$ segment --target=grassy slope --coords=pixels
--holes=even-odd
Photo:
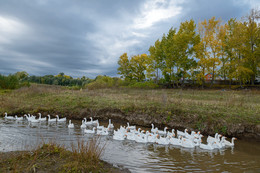
[[[106,109],[116,109],[126,114],[138,113],[147,116],[160,116],[164,117],[164,120],[169,121],[177,117],[189,117],[192,115],[196,115],[198,121],[224,121],[228,123],[260,124],[260,90],[243,90],[239,91],[233,90],[229,91],[217,90],[182,90],[178,89],[172,90],[168,89],[152,90],[130,89],[116,89],[84,90],[80,91],[70,90],[56,86],[33,85],[29,88],[22,88],[14,91],[0,92],[0,112],[7,112],[11,114],[35,113],[40,112],[59,113],[62,115],[71,115],[71,116],[80,114],[81,110],[86,108],[95,111]],[[198,127],[200,122],[195,122]]]
[[[125,172],[118,169],[113,168],[113,166],[107,163],[100,160],[100,155],[104,148],[100,148],[99,139],[94,139],[86,143],[82,141],[78,141],[77,146],[71,146],[71,148],[65,148],[64,146],[54,143],[44,144],[31,151],[14,152],[0,153],[0,172],[111,172],[118,173]]]

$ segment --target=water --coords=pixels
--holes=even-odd
[[[153,144],[142,144],[127,140],[123,141],[117,141],[112,139],[112,136],[101,136],[101,145],[105,145],[105,149],[103,154],[102,159],[110,163],[124,166],[133,172],[216,172],[260,172],[260,143],[252,141],[245,141],[239,140],[235,142],[235,147],[218,150],[208,151],[199,148],[191,149],[187,149],[170,145],[168,146],[164,146]],[[23,150],[28,150],[44,141],[55,141],[70,146],[72,142],[77,142],[78,139],[82,139],[87,140],[93,138],[94,135],[88,134],[84,134],[80,128],[81,121],[73,121],[75,128],[73,129],[68,129],[66,123],[51,123],[43,122],[39,124],[30,124],[26,121],[18,122],[0,119],[0,152]],[[119,127],[119,124],[114,123],[115,127]],[[106,125],[109,123],[101,123],[101,125]]]

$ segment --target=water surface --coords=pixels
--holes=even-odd
[[[155,144],[142,144],[127,140],[123,141],[117,141],[112,139],[112,136],[101,136],[101,145],[105,145],[105,149],[103,154],[102,159],[110,163],[115,164],[122,165],[133,172],[205,172],[260,172],[260,147],[259,143],[252,141],[246,141],[240,140],[236,141],[234,148],[227,148],[219,150],[207,151],[199,148],[191,149],[187,149],[171,145],[167,146],[163,146]],[[33,124],[29,123],[26,121],[19,122],[1,119],[0,120],[0,152],[23,150],[28,150],[38,145],[44,141],[55,141],[70,146],[72,142],[77,142],[80,138],[87,141],[95,136],[91,134],[84,134],[80,128],[81,121],[73,121],[75,128],[73,129],[68,129],[66,123],[51,123],[45,122]],[[107,125],[107,122],[103,123],[101,121],[101,125]],[[115,127],[119,127],[119,124],[114,123]]]

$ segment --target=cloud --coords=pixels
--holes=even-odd
[[[137,54],[146,53],[151,45],[172,27],[177,28],[181,22],[193,18],[196,22],[216,16],[217,18],[221,17],[225,21],[232,17],[240,18],[242,16],[247,14],[254,4],[259,4],[257,0],[248,1],[242,0],[236,1],[216,0],[157,0],[153,1],[149,0],[144,1],[134,0],[130,1],[106,0],[94,1],[76,0],[78,1],[64,0],[37,0],[33,1],[25,0],[14,0],[0,1],[0,73],[5,74],[14,73],[17,71],[25,70],[31,75],[37,75],[56,74],[63,72],[68,75],[75,77],[85,76],[93,78],[100,74],[104,75],[117,76],[117,63],[119,56],[125,52],[130,56]]]
[[[148,28],[152,26],[158,22],[174,17],[181,13],[182,7],[178,5],[180,1],[178,2],[177,0],[175,1],[160,0],[156,0],[154,1],[148,1],[142,5],[141,10],[141,15],[138,17],[134,19],[134,24],[133,28],[138,29],[144,29]]]

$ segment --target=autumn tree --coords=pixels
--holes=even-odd
[[[157,76],[156,77],[156,83],[158,83],[159,77],[159,70],[163,71],[163,59],[165,59],[165,58],[162,46],[162,42],[158,39],[155,43],[154,46],[150,46],[149,50],[150,54],[150,55],[147,62],[147,72],[149,77]]]
[[[144,80],[145,78],[146,64],[147,66],[148,56],[146,54],[142,54],[140,55],[136,55],[132,57],[131,58],[130,62],[132,73],[133,79],[134,79],[139,82]]]
[[[118,69],[118,74],[119,74],[125,78],[127,80],[132,80],[132,71],[129,59],[127,53],[122,54],[119,58],[118,63],[119,66]]]
[[[257,53],[257,49],[259,49],[259,40],[260,38],[259,23],[257,22],[260,18],[260,10],[254,9],[252,9],[250,13],[245,18],[245,20],[243,24],[245,25],[244,35],[245,37],[245,59],[246,67],[248,67],[251,71],[251,84],[254,84],[254,81],[257,74],[257,67],[259,67],[260,59],[260,58]]]
[[[181,76],[183,83],[184,79],[189,76],[189,72],[188,74],[187,71],[193,68],[196,68],[197,64],[195,60],[193,59],[194,51],[194,47],[198,44],[200,39],[198,34],[196,32],[196,25],[193,19],[189,21],[186,21],[181,23],[180,27],[176,35],[175,34],[176,40],[176,44],[175,48],[178,52],[176,60],[176,66],[178,75],[177,76],[178,80],[179,80]]]

